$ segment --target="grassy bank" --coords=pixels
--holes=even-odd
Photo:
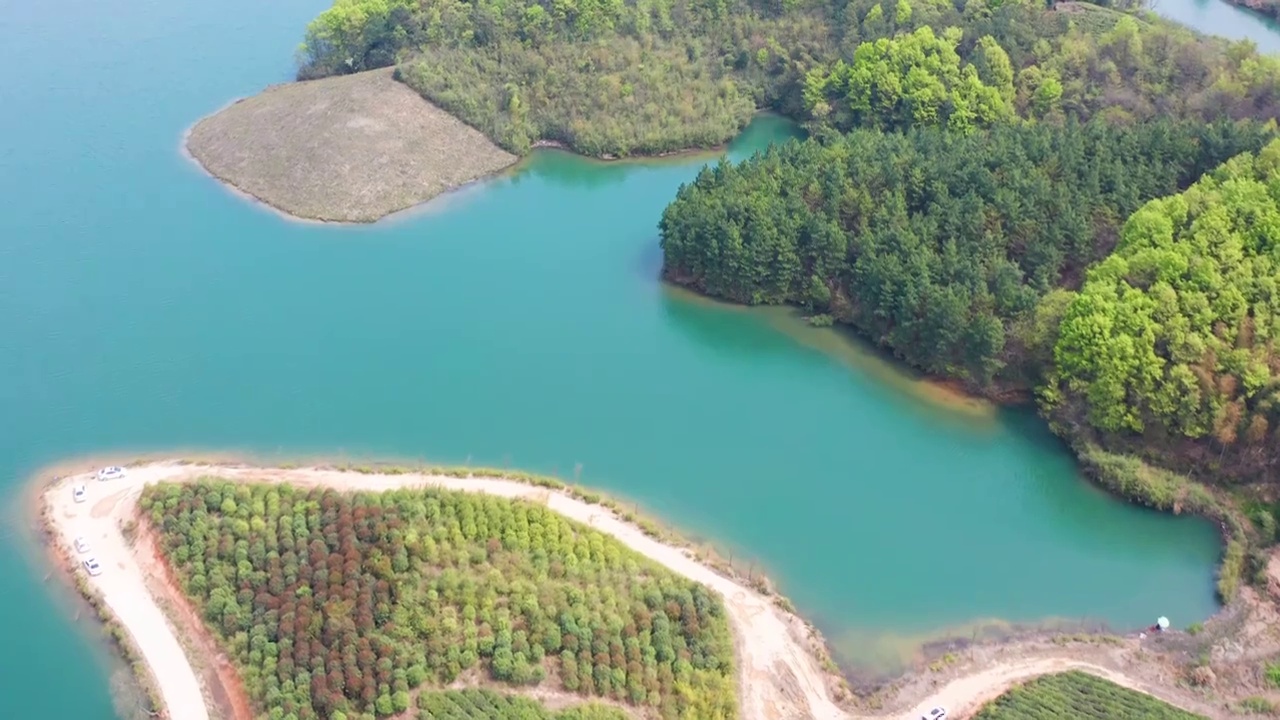
[[[1077,443],[1075,450],[1085,471],[1103,488],[1131,502],[1155,509],[1176,514],[1189,513],[1207,518],[1220,524],[1225,546],[1217,578],[1217,593],[1225,603],[1234,600],[1247,575],[1251,552],[1260,548],[1259,540],[1250,523],[1231,496],[1177,473],[1152,466],[1135,457],[1108,452],[1088,441]]]

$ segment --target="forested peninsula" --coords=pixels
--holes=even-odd
[[[1280,59],[1259,55],[1251,44],[1214,41],[1134,13],[1064,2],[1052,10],[1017,2],[916,5],[904,0],[890,13],[880,4],[852,15],[864,40],[838,60],[809,67],[800,84],[800,111],[813,133],[808,140],[771,149],[741,163],[710,166],[680,190],[660,221],[665,277],[705,293],[747,304],[790,304],[804,308],[813,324],[849,326],[930,375],[947,378],[992,398],[1035,399],[1050,424],[1105,486],[1139,502],[1175,512],[1194,511],[1220,520],[1228,544],[1218,588],[1226,600],[1264,564],[1259,549],[1274,542],[1280,507],[1270,482],[1280,453],[1280,327],[1275,319],[1280,267],[1280,152],[1274,120],[1280,95]]]
[[[984,126],[1014,117],[1086,119],[1098,113],[1121,122],[1171,115],[1190,117],[1268,117],[1276,111],[1274,62],[1247,45],[1226,43],[1153,18],[1083,3],[1062,3],[1052,7],[1028,0],[849,0],[569,0],[460,3],[453,0],[338,0],[309,25],[299,55],[301,80],[395,65],[398,79],[513,152],[522,153],[538,142],[555,142],[594,157],[651,154],[720,144],[731,138],[757,110],[772,110],[819,128],[847,129],[855,123],[888,128],[914,124],[943,124],[956,129]]]
[[[1219,590],[1229,598],[1245,572],[1259,566],[1250,549],[1274,542],[1280,510],[1269,491],[1249,492],[1247,520],[1238,500],[1188,482],[1191,477],[1232,487],[1269,480],[1280,453],[1280,363],[1272,349],[1280,331],[1272,319],[1277,229],[1268,224],[1275,204],[1270,162],[1280,104],[1280,59],[1259,54],[1253,44],[1206,37],[1156,17],[1126,0],[1095,3],[1016,0],[783,0],[573,0],[457,3],[450,0],[339,0],[309,25],[300,53],[300,79],[395,65],[397,78],[516,154],[548,141],[597,157],[657,153],[727,141],[759,109],[773,110],[803,123],[810,137],[734,165],[719,163],[682,188],[660,221],[665,277],[711,295],[743,303],[803,306],[815,324],[847,324],[919,369],[995,398],[1033,399],[1090,470],[1112,489],[1159,508],[1200,512],[1221,520],[1230,544]]]

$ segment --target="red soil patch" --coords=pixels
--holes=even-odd
[[[158,600],[186,643],[189,654],[193,649],[199,654],[192,659],[220,715],[230,720],[254,720],[255,716],[250,698],[237,672],[194,607],[182,591],[168,562],[160,552],[153,531],[148,522],[140,520],[134,550],[140,565],[147,575],[149,589]]]

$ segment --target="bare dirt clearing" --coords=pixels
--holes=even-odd
[[[514,163],[517,158],[494,145],[485,136],[431,104],[392,77],[391,68],[356,74],[273,86],[256,95],[238,101],[196,123],[185,140],[186,149],[209,173],[244,193],[290,215],[308,219],[349,222],[371,222],[498,171]]]
[[[138,497],[144,485],[164,481],[186,481],[209,476],[235,481],[274,482],[377,492],[396,488],[437,487],[529,500],[615,537],[630,548],[722,594],[736,642],[741,714],[747,720],[858,720],[862,718],[915,718],[934,705],[946,705],[954,718],[964,718],[1014,684],[1043,674],[1080,669],[1211,717],[1225,716],[1226,702],[1206,689],[1188,688],[1174,666],[1151,655],[1173,656],[1180,651],[1133,638],[1066,643],[1050,641],[970,648],[941,671],[910,675],[879,700],[882,710],[864,715],[837,704],[829,684],[832,679],[813,655],[803,621],[770,598],[696,561],[689,550],[660,542],[606,508],[557,491],[512,480],[487,477],[453,477],[420,473],[362,472],[320,468],[262,468],[240,465],[209,465],[167,461],[133,466],[126,478],[98,483],[89,472],[52,482],[42,493],[56,542],[69,550],[76,536],[87,537],[106,572],[86,579],[132,637],[151,670],[172,720],[207,720],[211,704],[229,706],[236,718],[248,710],[229,667],[221,657],[198,657],[205,683],[200,682],[171,622],[186,626],[182,616],[172,621],[157,601],[174,611],[172,596],[154,581],[165,574],[145,533],[133,543],[126,541],[121,527],[136,518]],[[74,503],[70,487],[83,481],[92,494],[87,503]],[[210,655],[208,642],[194,642],[183,632],[195,653]]]

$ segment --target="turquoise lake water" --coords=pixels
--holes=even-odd
[[[1180,626],[1213,613],[1212,574],[1219,547],[1208,523],[1162,516],[1115,503],[1080,479],[1069,456],[1032,415],[1010,411],[985,422],[920,400],[910,382],[886,375],[882,361],[826,336],[788,327],[775,314],[726,308],[666,290],[658,282],[657,218],[677,187],[705,160],[603,165],[552,152],[538,154],[521,172],[465,190],[392,222],[363,228],[295,224],[233,196],[181,157],[183,128],[232,99],[290,77],[292,47],[326,0],[202,3],[191,0],[69,0],[63,4],[0,3],[0,66],[8,67],[0,123],[0,484],[9,508],[0,531],[0,718],[114,719],[105,655],[87,627],[67,621],[73,609],[25,538],[25,483],[40,467],[68,456],[177,447],[276,454],[407,458],[500,465],[571,476],[619,495],[769,571],[804,614],[816,619],[845,659],[879,659],[915,640],[985,619],[1099,618],[1127,628],[1166,613]],[[760,120],[732,147],[737,158],[791,132],[784,122]],[[1247,30],[1274,44],[1269,30],[1234,15],[1222,32]],[[1188,18],[1236,11],[1187,1]]]

